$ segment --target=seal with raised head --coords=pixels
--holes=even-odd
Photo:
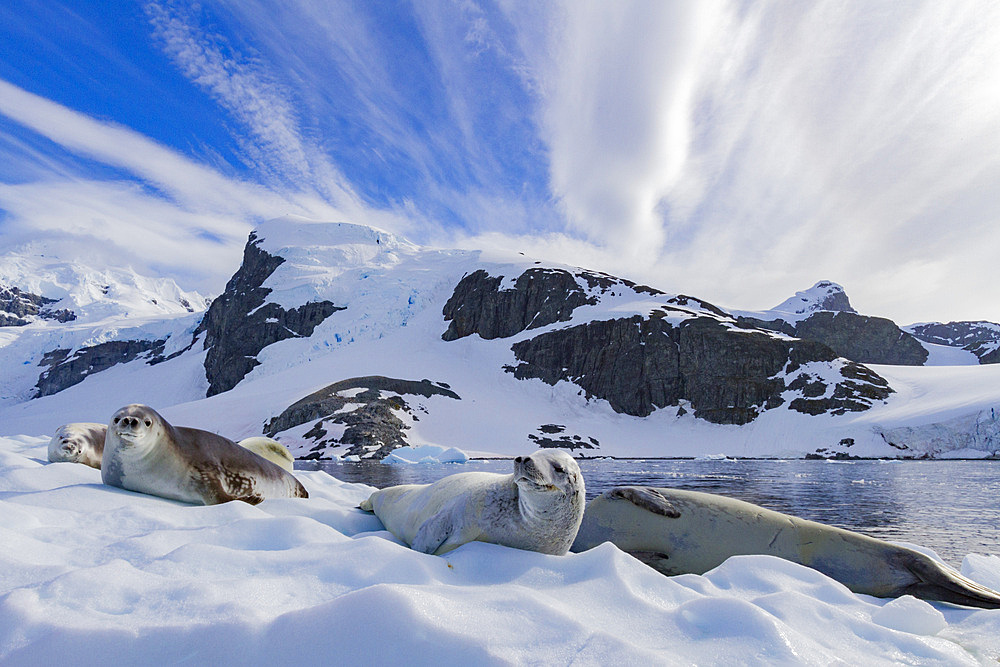
[[[106,424],[81,422],[64,424],[57,429],[48,446],[48,461],[53,462],[74,462],[84,464],[97,469],[101,468],[102,457],[107,429]]]
[[[795,517],[725,496],[678,489],[623,486],[608,491],[589,502],[572,551],[579,552],[609,541],[665,575],[702,574],[734,555],[772,555],[816,569],[857,593],[881,597],[909,596],[983,608],[1000,608],[1000,594],[965,577],[958,572],[920,552],[859,533]]]
[[[289,497],[308,497],[306,490],[296,478],[283,469],[222,436],[199,429],[173,426],[154,410],[146,405],[133,404],[120,409],[113,416],[108,426],[102,469],[102,479],[105,484],[180,501],[209,505],[238,499],[255,505],[266,498]]]
[[[237,444],[246,449],[268,460],[289,472],[293,472],[294,468],[294,459],[288,449],[278,441],[264,436],[252,436],[239,441]]]
[[[572,543],[582,518],[585,502],[584,481],[577,462],[567,453],[557,450],[540,450],[528,456],[514,458],[514,474],[479,472],[458,473],[426,485],[399,485],[374,492],[360,507],[375,514],[390,532],[415,550],[431,554],[443,554],[471,541],[481,541],[554,555],[565,554]]]

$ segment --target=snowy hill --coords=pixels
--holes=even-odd
[[[865,365],[840,357],[825,343],[790,335],[760,313],[728,312],[693,297],[670,294],[616,277],[513,255],[420,247],[378,229],[347,223],[323,223],[288,217],[260,224],[249,237],[243,261],[224,291],[204,313],[186,310],[201,298],[131,272],[81,270],[61,283],[16,280],[15,270],[3,269],[14,287],[59,300],[52,306],[80,311],[77,320],[63,322],[39,317],[23,327],[1,327],[0,363],[4,369],[0,414],[4,433],[41,435],[68,421],[105,421],[115,409],[133,401],[151,404],[175,423],[209,429],[235,439],[267,432],[282,441],[299,457],[382,456],[400,445],[435,444],[473,452],[514,455],[542,446],[564,447],[578,455],[687,456],[722,453],[739,456],[896,456],[989,455],[1000,450],[1000,433],[992,409],[1000,406],[998,367],[968,367],[960,381],[950,381],[956,371]],[[796,326],[856,315],[839,285],[824,283],[798,296]],[[108,293],[85,302],[95,280],[105,285],[113,277]],[[882,322],[861,321],[881,333]]]

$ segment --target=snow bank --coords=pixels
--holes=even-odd
[[[422,445],[417,447],[412,446],[400,447],[381,460],[383,464],[415,464],[424,463],[428,464],[441,463],[465,463],[469,460],[469,456],[461,450],[453,447],[446,448],[438,445]]]
[[[256,507],[237,502],[211,507],[192,506],[101,485],[99,471],[78,464],[45,462],[47,438],[0,438],[0,654],[2,664],[350,664],[631,664],[825,664],[834,659],[849,664],[988,664],[1000,658],[1000,611],[963,609],[908,599],[890,601],[858,596],[816,571],[768,556],[735,557],[703,576],[664,577],[607,543],[582,554],[549,556],[480,543],[466,545],[442,558],[416,553],[395,542],[374,517],[355,508],[372,488],[339,481],[322,472],[297,472],[311,498],[269,500]],[[968,557],[964,574],[994,586],[1000,578],[1000,557]]]

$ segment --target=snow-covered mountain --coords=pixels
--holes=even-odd
[[[224,291],[205,312],[186,312],[200,297],[179,292],[167,299],[172,283],[116,278],[114,285],[132,285],[131,296],[116,301],[119,314],[96,318],[109,304],[83,309],[83,299],[69,300],[71,281],[61,293],[47,285],[9,279],[12,287],[61,300],[51,305],[83,313],[72,321],[37,318],[26,325],[1,328],[0,366],[5,370],[0,415],[6,433],[45,434],[67,421],[103,421],[123,403],[152,404],[173,422],[217,431],[235,439],[265,432],[284,441],[300,459],[353,455],[381,457],[400,445],[440,444],[475,452],[517,454],[538,446],[561,446],[578,454],[624,456],[696,456],[714,452],[742,456],[890,456],[989,455],[1000,449],[1000,431],[991,411],[1000,401],[995,367],[969,367],[959,390],[940,395],[934,388],[949,383],[932,369],[863,365],[821,340],[795,331],[833,315],[836,331],[845,315],[878,327],[853,311],[841,287],[824,282],[765,313],[727,312],[694,297],[666,293],[616,277],[513,255],[421,247],[371,227],[287,217],[258,225],[248,240],[243,260]],[[76,278],[84,286],[113,274],[84,270]],[[157,316],[134,306],[146,296],[148,305],[173,309]]]

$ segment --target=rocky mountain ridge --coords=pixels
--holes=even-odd
[[[841,287],[826,280],[768,312],[728,311],[694,297],[671,294],[607,274],[514,256],[423,248],[366,226],[284,218],[260,225],[248,238],[242,264],[206,312],[122,327],[96,330],[71,321],[72,336],[45,324],[51,336],[18,372],[26,379],[35,367],[33,395],[42,400],[84,390],[113,367],[128,376],[145,377],[156,367],[158,378],[176,377],[176,389],[161,390],[188,404],[251,393],[255,401],[234,404],[236,422],[285,440],[300,458],[379,457],[404,444],[438,443],[468,448],[454,434],[480,431],[489,451],[517,442],[597,454],[616,449],[622,429],[655,443],[658,433],[691,431],[734,442],[748,438],[767,448],[767,433],[787,422],[807,431],[823,424],[812,451],[828,456],[890,450],[905,456],[924,455],[885,434],[911,432],[841,427],[892,400],[893,384],[863,363],[919,364],[920,342],[887,320],[857,314]],[[665,445],[656,455],[677,455],[681,450]],[[992,448],[992,436],[974,443],[974,448]],[[980,433],[992,433],[982,418],[974,420]]]

